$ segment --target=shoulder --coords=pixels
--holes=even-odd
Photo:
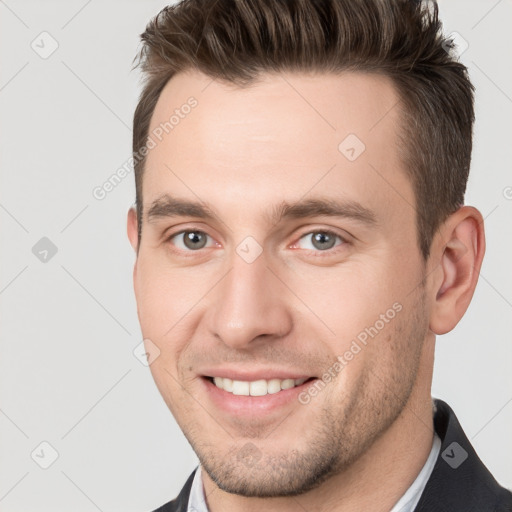
[[[175,499],[163,505],[157,509],[152,512],[185,512],[187,511],[190,492],[192,484],[197,468],[191,474],[184,485],[179,494]]]
[[[498,483],[478,456],[470,443],[453,411],[448,404],[438,399],[434,399],[434,427],[442,442],[441,449],[433,470],[414,512],[440,512],[444,511],[455,512],[512,512],[512,493]]]

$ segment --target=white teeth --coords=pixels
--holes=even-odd
[[[266,380],[260,380],[256,381],[250,382],[249,389],[250,387],[249,391],[251,396],[263,396],[267,394],[267,384]]]
[[[266,380],[262,379],[252,382],[233,380],[228,378],[214,377],[213,380],[216,387],[232,393],[235,395],[250,396],[263,396],[267,394],[274,394],[282,390],[285,390],[303,384],[308,378],[292,379],[274,379]]]
[[[278,392],[281,391],[281,381],[278,379],[272,379],[267,382],[267,393],[269,394],[273,394]]]
[[[223,384],[216,386],[220,387],[226,391],[231,392],[233,392],[233,380],[228,378],[220,378],[223,383]]]
[[[242,381],[238,381],[234,380],[232,386],[233,386],[232,393],[235,395],[240,395],[249,396],[250,383],[248,382]]]
[[[295,385],[294,379],[286,379],[281,382],[281,389],[288,389],[294,387]]]

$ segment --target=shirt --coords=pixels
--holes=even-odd
[[[441,445],[441,439],[435,431],[431,451],[424,465],[411,485],[397,503],[393,507],[389,512],[413,512],[429,479],[440,451]],[[206,503],[201,474],[201,469],[199,466],[194,476],[189,498],[187,512],[210,512]]]

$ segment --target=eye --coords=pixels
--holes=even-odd
[[[303,235],[295,245],[302,249],[318,251],[324,252],[336,246],[342,245],[345,241],[341,236],[334,232],[326,230],[317,230]],[[337,238],[341,242],[337,244],[336,243]]]
[[[169,237],[168,240],[170,242],[180,250],[187,251],[193,251],[205,248],[207,246],[208,240],[212,241],[211,237],[205,233],[201,231],[197,230],[186,230],[174,234]]]

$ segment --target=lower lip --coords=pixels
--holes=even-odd
[[[315,382],[318,379],[311,379],[298,386],[277,392],[273,394],[268,394],[261,396],[255,396],[235,395],[219,388],[207,378],[202,378],[203,383],[207,394],[213,403],[219,408],[233,416],[258,416],[270,413],[281,408],[294,403],[300,404],[298,398],[299,394]]]

